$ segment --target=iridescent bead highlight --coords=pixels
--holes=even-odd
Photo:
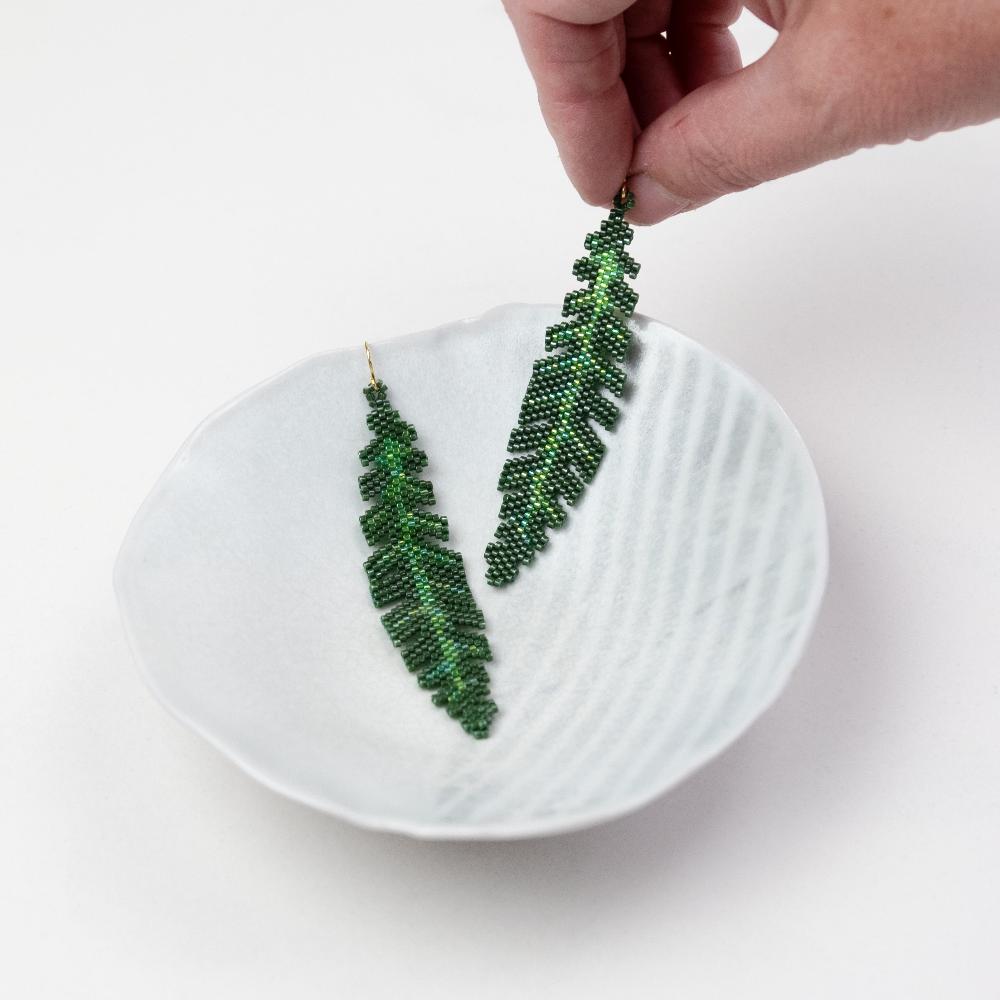
[[[377,380],[363,390],[371,408],[366,421],[375,438],[360,453],[361,464],[369,469],[359,479],[362,499],[375,501],[359,519],[366,540],[377,549],[364,564],[375,607],[393,606],[381,617],[386,631],[420,686],[433,691],[432,701],[460,723],[471,736],[485,739],[498,708],[490,696],[489,678],[484,665],[493,656],[484,634],[485,620],[469,588],[461,555],[436,543],[448,539],[447,519],[425,510],[435,503],[432,484],[415,476],[428,464],[425,453],[413,445],[418,434],[388,402],[386,385]]]
[[[619,408],[603,392],[621,396],[627,376],[617,363],[625,360],[631,336],[626,320],[634,311],[638,295],[623,279],[637,277],[640,265],[625,251],[634,234],[623,216],[635,204],[633,195],[624,189],[616,196],[609,217],[585,239],[584,246],[590,254],[575,261],[572,274],[588,288],[571,291],[565,296],[562,312],[565,321],[550,326],[545,333],[546,356],[535,361],[516,426],[511,433],[507,449],[516,455],[506,461],[497,486],[504,494],[495,541],[486,546],[487,581],[497,587],[511,582],[548,542],[547,529],[563,524],[567,515],[564,505],[573,506],[596,473],[606,447],[591,422],[611,431],[619,415]]]

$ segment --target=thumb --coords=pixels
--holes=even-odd
[[[842,104],[832,93],[838,73],[822,79],[822,73],[799,67],[816,65],[809,60],[799,58],[788,36],[781,36],[762,59],[739,71],[696,88],[647,126],[637,140],[627,183],[637,199],[629,219],[647,225],[711,201],[724,194],[742,190],[853,151],[862,143],[854,140],[852,127],[836,115]]]

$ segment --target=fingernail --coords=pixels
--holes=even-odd
[[[635,206],[629,214],[629,220],[641,224],[652,224],[677,214],[690,207],[690,203],[674,195],[646,173],[639,173],[628,178],[628,186],[635,198]]]

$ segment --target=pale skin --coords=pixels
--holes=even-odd
[[[1000,0],[635,0],[504,0],[537,87],[540,107],[570,180],[589,204],[608,204],[626,177],[637,202],[629,221],[655,223],[718,198],[870,146],[920,138],[1000,117]],[[745,7],[779,32],[776,42],[762,58],[745,69],[730,29]]]

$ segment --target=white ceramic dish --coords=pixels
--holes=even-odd
[[[802,652],[820,603],[828,567],[825,516],[817,476],[797,431],[775,402],[743,373],[657,321],[636,317],[629,390],[599,474],[546,549],[512,587],[498,591],[485,584],[482,552],[494,529],[506,440],[545,328],[559,315],[557,306],[503,306],[478,318],[373,345],[377,367],[396,407],[418,430],[438,500],[489,624],[493,694],[502,709],[489,740],[474,742],[419,689],[389,642],[370,600],[362,564],[370,551],[359,529],[358,450],[368,442],[362,349],[311,357],[240,397],[206,420],[184,445],[136,516],[117,560],[115,583],[129,642],[150,686],[169,709],[257,779],[285,795],[364,826],[432,838],[512,838],[556,833],[604,821],[646,804],[731,743],[777,696]]]

